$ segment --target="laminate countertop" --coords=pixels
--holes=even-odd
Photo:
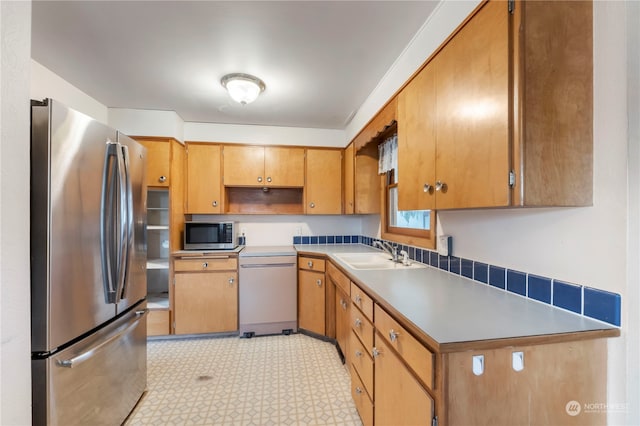
[[[501,344],[521,344],[553,342],[618,336],[620,332],[617,327],[530,299],[429,266],[425,268],[382,270],[355,270],[334,255],[344,253],[364,253],[381,251],[365,245],[295,245],[298,254],[325,255],[388,312],[411,329],[426,344],[441,352],[497,347]]]

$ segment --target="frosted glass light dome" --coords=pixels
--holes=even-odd
[[[227,90],[232,99],[241,104],[244,105],[248,104],[256,100],[260,93],[265,90],[266,87],[263,81],[258,78],[251,75],[239,73],[227,74],[221,79],[221,83]]]

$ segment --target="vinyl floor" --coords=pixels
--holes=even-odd
[[[236,337],[170,340],[153,340],[148,342],[148,390],[125,424],[132,425],[362,425],[350,395],[350,378],[347,370],[341,362],[333,345],[301,334],[266,336],[243,339]]]

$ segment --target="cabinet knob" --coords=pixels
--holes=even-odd
[[[162,183],[166,182],[167,179],[166,176],[162,175],[163,176],[160,176],[158,180],[159,180],[160,183]]]
[[[311,202],[309,205],[310,208],[314,208],[315,207],[315,203]]]
[[[356,318],[354,322],[355,327],[361,327],[362,323],[362,321],[358,318]]]
[[[312,268],[313,266],[313,262],[311,261],[308,262],[308,267]]]
[[[213,208],[214,207],[217,207],[218,203],[215,199],[212,203]]]
[[[262,182],[263,180],[263,178],[262,177],[258,177],[257,180],[258,182]]]
[[[206,269],[208,266],[208,262],[204,262],[202,265],[203,269]]]
[[[363,391],[360,387],[356,387],[355,389],[355,393],[359,395],[363,393]]]
[[[363,355],[363,353],[361,351],[357,350],[355,352],[355,356],[358,357],[362,357]]]
[[[272,182],[272,178],[271,177],[267,177],[266,181],[267,179],[267,182],[271,183],[269,182]]]
[[[361,296],[358,293],[355,297],[355,302],[359,304],[361,304],[362,300]]]
[[[389,337],[391,342],[396,342],[400,334],[392,329],[389,332]]]
[[[233,278],[229,278],[228,283],[229,281],[230,286],[231,285],[235,282],[235,278],[231,277]]]
[[[372,350],[372,355],[375,359],[376,358],[383,353],[380,351],[375,347],[373,347]]]
[[[322,286],[322,280],[320,279],[319,278],[316,282],[317,286],[320,287]]]
[[[446,183],[438,180],[437,182],[436,180],[435,190],[437,191],[441,191],[442,193],[446,193],[448,189],[448,187]]]
[[[428,183],[425,183],[423,187],[423,192],[426,193],[432,194],[433,192],[433,186]]]

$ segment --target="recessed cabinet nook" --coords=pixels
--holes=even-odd
[[[306,146],[277,146],[195,141],[179,142],[170,138],[137,137],[148,148],[149,270],[149,335],[220,333],[238,332],[238,253],[182,252],[183,223],[193,215],[224,214],[340,215],[385,213],[385,182],[378,172],[378,144],[396,133],[398,142],[397,194],[399,210],[431,210],[552,206],[587,206],[592,204],[592,97],[592,4],[588,1],[571,2],[483,1],[380,110],[344,149]],[[300,330],[336,342],[351,376],[352,395],[364,425],[418,424],[422,425],[604,423],[606,414],[575,418],[561,414],[567,401],[606,401],[606,337],[616,335],[613,330],[444,343],[420,329],[355,273],[327,254],[311,250],[298,252],[298,321]]]

